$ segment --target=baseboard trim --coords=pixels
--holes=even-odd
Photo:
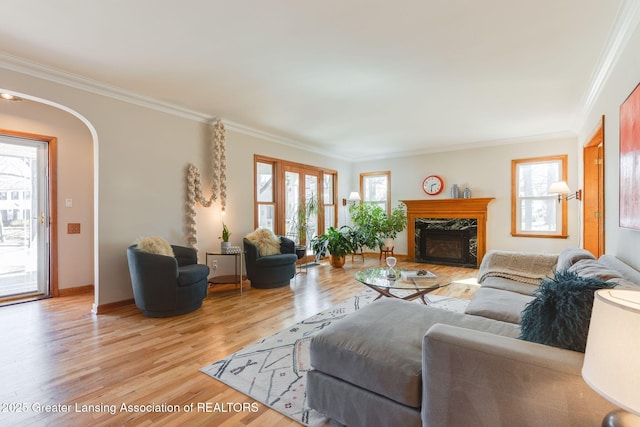
[[[89,293],[93,293],[94,291],[94,285],[83,285],[85,286],[81,286],[69,288],[58,289],[58,295],[59,297],[75,295]]]
[[[97,305],[93,304],[92,313],[99,315],[114,311],[119,308],[135,304],[135,299],[128,299],[126,300],[118,301],[110,303]]]

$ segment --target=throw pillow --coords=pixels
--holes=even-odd
[[[160,255],[175,257],[172,247],[165,239],[161,237],[154,236],[152,237],[142,237],[137,239],[136,243],[139,249],[142,251]]]
[[[282,241],[269,229],[263,228],[258,228],[253,232],[245,236],[248,240],[256,246],[260,256],[266,256],[280,254],[281,252],[280,246]]]
[[[520,339],[575,351],[584,352],[587,338],[595,291],[604,288],[612,288],[616,285],[596,277],[580,277],[574,272],[563,270],[558,270],[553,278],[544,279],[535,293],[535,299],[526,305],[522,313]]]

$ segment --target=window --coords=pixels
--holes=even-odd
[[[255,166],[256,186],[255,190],[256,196],[256,207],[257,227],[270,229],[274,231],[275,206],[274,183],[274,167],[273,163],[263,162],[256,162]]]
[[[559,181],[566,181],[567,169],[567,155],[512,160],[512,235],[527,237],[550,237],[567,238],[567,201],[558,202],[557,194],[552,194],[548,191],[552,183]]]
[[[302,244],[308,243],[311,238],[320,232],[326,231],[330,226],[337,226],[337,205],[336,200],[337,172],[316,167],[255,155],[254,159],[255,169],[255,226],[268,228],[280,235],[285,235]],[[304,218],[299,217],[304,211]]]
[[[324,232],[327,232],[330,226],[335,226],[337,222],[336,214],[337,210],[335,191],[337,179],[337,174],[326,172],[323,175],[323,193],[324,215]]]
[[[381,172],[365,173],[360,174],[360,189],[361,197],[363,202],[373,202],[383,208],[389,216],[391,210],[390,203],[390,172],[388,171]]]

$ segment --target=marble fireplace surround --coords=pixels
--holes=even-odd
[[[401,200],[407,207],[407,217],[408,255],[410,259],[416,259],[415,246],[413,243],[416,232],[415,227],[416,219],[457,219],[464,218],[477,220],[477,266],[479,266],[486,251],[486,227],[488,204],[495,198],[471,198],[469,199],[445,199],[423,200]]]

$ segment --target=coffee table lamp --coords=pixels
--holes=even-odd
[[[602,396],[622,409],[610,412],[603,420],[603,426],[640,426],[640,291],[616,289],[597,290],[595,295],[586,348],[582,375],[587,384]]]

